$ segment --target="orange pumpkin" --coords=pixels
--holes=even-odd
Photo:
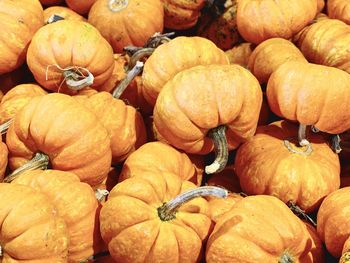
[[[333,256],[338,258],[341,257],[342,253],[348,252],[350,251],[343,251],[344,244],[347,243],[349,246],[350,234],[350,230],[349,211],[350,187],[346,187],[338,190],[332,193],[325,198],[321,205],[319,210],[317,214],[317,231],[320,237],[325,244],[327,249]]]
[[[92,5],[97,1],[95,0],[65,0],[65,1],[69,8],[78,13],[82,15],[88,14],[90,9],[91,9]]]
[[[338,19],[341,20],[347,24],[350,24],[350,4],[348,1],[344,0],[328,0],[327,3],[327,13],[330,18]]]
[[[239,0],[237,10],[237,24],[238,30],[242,37],[248,42],[258,44],[270,38],[278,37],[281,38],[290,39],[295,34],[305,27],[315,17],[317,10],[317,0],[301,0],[297,1],[281,0],[283,1],[265,0],[255,1],[249,0]]]
[[[143,46],[148,40],[152,36],[157,32],[163,32],[163,17],[164,13],[162,4],[160,0],[150,0],[146,1],[142,0],[97,0],[90,10],[88,20],[91,24],[95,26],[108,41],[111,45],[115,53],[121,53],[124,47],[130,45],[139,46]]]
[[[208,240],[206,248],[206,263],[218,263],[243,262],[247,263],[264,262],[278,262],[282,263],[293,262],[299,262],[303,263],[312,262],[319,262],[313,253],[315,253],[312,238],[303,222],[293,214],[285,204],[273,196],[258,195],[244,198],[235,204],[232,209],[219,218]]]
[[[244,144],[238,149],[235,161],[235,170],[238,177],[243,191],[248,194],[266,194],[273,195],[285,202],[291,201],[307,212],[315,211],[319,206],[325,196],[338,189],[340,185],[340,165],[338,156],[331,149],[323,137],[317,134],[310,134],[309,139],[311,144],[306,148],[298,148],[293,138],[297,131],[296,125],[285,121],[279,121],[266,126],[262,126],[258,127],[256,134],[253,138]]]
[[[164,23],[166,28],[179,30],[188,29],[194,26],[197,22],[200,15],[201,10],[205,4],[205,0],[188,1],[186,0],[162,0],[164,7]]]
[[[178,73],[174,78],[166,83],[159,95],[154,110],[154,127],[158,139],[164,140],[170,144],[189,153],[206,154],[214,150],[214,141],[217,146],[218,152],[225,154],[229,150],[237,148],[240,144],[254,135],[257,124],[262,101],[262,92],[259,83],[249,71],[238,65],[210,65],[206,66],[196,66]],[[206,172],[211,173],[219,171],[213,167],[220,166],[219,170],[225,167],[224,161],[217,158],[212,166],[206,167]],[[221,158],[219,153],[217,157]]]
[[[178,207],[178,203],[170,200],[176,197],[183,192],[197,187],[192,183],[182,180],[179,176],[169,173],[156,173],[151,177],[147,175],[140,175],[127,179],[116,185],[110,193],[107,201],[102,207],[100,216],[102,237],[108,246],[109,251],[115,262],[132,263],[155,262],[200,262],[202,255],[202,246],[208,236],[212,226],[212,222],[209,216],[209,209],[207,201],[203,198],[196,198]],[[169,209],[170,203],[174,204],[173,209]]]
[[[350,129],[350,106],[348,102],[350,98],[350,75],[347,73],[336,68],[296,61],[290,61],[280,66],[271,76],[268,82],[267,89],[267,96],[269,105],[272,111],[277,115],[293,121],[297,121],[302,124],[307,125],[313,125],[318,129],[325,132],[333,134],[338,134]]]
[[[210,212],[210,216],[211,218],[215,223],[226,213],[238,202],[242,200],[243,198],[242,196],[236,193],[229,193],[228,197],[226,198],[222,198],[210,197],[206,198],[208,201]]]
[[[229,60],[230,64],[237,64],[242,66],[243,67],[247,68],[248,64],[249,58],[251,54],[254,49],[254,45],[250,43],[243,43],[241,44],[236,46],[226,51],[225,53],[227,56]]]
[[[43,96],[35,97],[18,112],[7,133],[6,142],[10,152],[9,161],[11,169],[15,169],[22,166],[26,163],[37,153],[41,153],[48,156],[52,169],[72,172],[79,176],[80,180],[94,186],[99,183],[108,175],[111,162],[111,153],[109,136],[107,131],[98,120],[95,115],[73,98],[63,94],[53,93]]]
[[[55,15],[63,18],[66,20],[70,20],[85,21],[86,19],[77,13],[70,9],[66,7],[62,6],[53,6],[46,8],[44,11],[44,20],[46,24],[48,24],[51,17]]]
[[[16,86],[9,91],[5,95],[2,99],[0,105],[0,123],[2,124],[8,121],[14,117],[18,111],[26,105],[33,97],[46,95],[48,93],[39,86],[35,84],[22,84]]]
[[[0,4],[0,11],[2,15],[0,26],[2,30],[2,36],[0,42],[0,48],[1,52],[0,59],[0,74],[11,72],[23,64],[25,60],[28,45],[36,31],[44,25],[43,12],[43,8],[38,0],[25,0],[21,1],[3,0]]]
[[[215,44],[209,40],[199,37],[178,37],[168,42],[159,46],[147,60],[144,65],[142,76],[142,88],[143,96],[150,105],[154,106],[159,93],[165,84],[179,72],[198,65],[223,64],[228,64],[229,62],[227,57],[221,49],[217,48]]]
[[[0,183],[1,200],[0,211],[0,228],[1,242],[0,249],[2,262],[21,262],[28,261],[45,263],[60,262],[67,262],[67,248],[70,240],[69,239],[66,225],[63,219],[57,214],[56,209],[47,196],[27,186]]]
[[[290,61],[294,61],[307,62],[300,50],[289,41],[282,38],[272,38],[262,42],[257,46],[249,57],[248,68],[254,75],[258,79],[260,83],[267,83],[270,76],[279,66],[286,62]]]
[[[90,186],[84,183],[81,183],[79,179],[75,174],[56,170],[36,170],[25,172],[19,175],[11,184],[25,185],[29,186],[39,191],[47,196],[54,206],[57,212],[66,222],[69,237],[68,252],[68,262],[79,262],[84,260],[102,250],[104,246],[99,229],[99,214],[100,208],[96,199],[94,192]]]
[[[102,37],[98,30],[86,22],[69,20],[62,20],[42,27],[34,36],[29,46],[27,56],[27,62],[30,69],[38,83],[45,88],[54,91],[58,91],[62,93],[76,93],[76,90],[86,86],[90,86],[95,89],[99,89],[102,84],[109,79],[112,74],[114,65],[113,54],[113,50],[106,40]],[[75,32],[73,36],[71,32]]]
[[[129,156],[126,160],[123,166],[119,179],[121,181],[136,175],[140,175],[147,171],[155,173],[158,172],[171,173],[177,175],[180,179],[191,181],[197,185],[201,185],[202,174],[197,172],[196,166],[191,161],[187,155],[178,151],[172,147],[161,142],[150,142],[143,145]]]

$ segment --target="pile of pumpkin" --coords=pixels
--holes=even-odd
[[[128,263],[159,262],[175,263],[206,262],[210,263],[277,262],[350,262],[350,1],[346,0],[225,0],[29,0],[1,0],[0,5],[0,27],[2,31],[0,42],[0,128],[3,140],[0,145],[0,262],[111,262]]]

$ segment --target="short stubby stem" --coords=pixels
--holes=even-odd
[[[13,119],[11,119],[2,124],[0,126],[1,135],[5,134],[5,132],[6,134],[8,130],[11,123],[12,123]]]
[[[298,139],[300,147],[301,146],[306,146],[310,144],[310,142],[306,139],[306,135],[307,125],[301,124],[299,124],[298,135]]]
[[[58,15],[54,14],[52,15],[48,18],[48,19],[46,23],[49,24],[59,21],[64,20],[64,18]]]
[[[14,171],[11,174],[4,178],[4,182],[6,183],[10,183],[11,182],[18,176],[22,173],[26,171],[40,169],[44,170],[48,168],[49,162],[49,158],[46,154],[42,153],[36,153],[36,155],[30,160],[25,164]]]
[[[118,12],[124,9],[128,6],[129,1],[127,0],[110,0],[108,4],[109,9],[113,12]]]
[[[293,263],[295,262],[291,255],[290,256],[288,252],[284,252],[282,256],[280,258],[278,262],[279,263]]]
[[[205,170],[206,174],[211,174],[216,173],[222,171],[225,167],[227,163],[229,154],[228,151],[228,145],[225,132],[226,132],[226,126],[222,125],[221,125],[209,131],[209,136],[213,139],[215,152],[216,153],[216,157],[213,163],[205,167]]]
[[[4,257],[3,256],[3,250],[1,244],[0,246],[0,258]]]
[[[338,154],[342,151],[341,144],[340,146],[341,139],[339,135],[338,134],[336,135],[332,135],[331,140],[331,147],[334,152]]]
[[[182,193],[170,201],[164,204],[158,208],[158,215],[162,221],[168,221],[176,218],[176,213],[179,208],[184,204],[197,197],[212,196],[220,198],[226,198],[228,195],[228,191],[224,188],[213,186],[203,186],[193,189],[192,189]]]
[[[105,189],[96,189],[95,194],[96,199],[100,202],[102,202],[109,193],[109,191]]]

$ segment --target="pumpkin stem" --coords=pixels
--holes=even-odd
[[[144,47],[151,48],[156,48],[162,44],[166,43],[170,41],[172,40],[168,37],[171,37],[175,35],[175,32],[171,32],[162,34],[160,32],[156,32],[147,42],[144,46]]]
[[[54,14],[50,16],[47,21],[46,24],[51,24],[58,21],[64,20],[64,18],[58,15]]]
[[[114,98],[119,99],[120,97],[128,86],[139,73],[143,70],[143,66],[144,66],[143,62],[137,61],[135,66],[128,72],[126,76],[117,86],[113,92],[112,95]]]
[[[137,51],[132,55],[128,64],[128,70],[132,70],[134,68],[138,61],[141,61],[143,58],[148,57],[154,52],[155,48],[141,48],[141,49]]]
[[[310,144],[310,143],[306,138],[306,133],[307,125],[301,124],[299,124],[298,134],[298,138],[299,144],[301,147],[304,146],[306,146]]]
[[[304,210],[303,210],[292,201],[291,200],[287,202],[287,205],[293,213],[299,217],[304,219],[311,223],[315,228],[317,225],[315,221],[309,216],[308,216]]]
[[[88,69],[81,67],[74,67],[72,68],[66,69],[63,71],[63,75],[67,86],[71,89],[76,90],[80,90],[93,84],[94,78],[94,77]],[[86,75],[82,72],[84,71],[87,75]]]
[[[226,129],[226,126],[222,125],[217,127],[210,130],[209,132],[209,136],[213,139],[215,152],[216,153],[216,157],[213,163],[205,167],[205,170],[206,174],[211,174],[216,173],[222,171],[225,167],[227,163],[228,159],[228,148],[227,141],[225,133]]]
[[[178,209],[184,204],[195,198],[199,197],[210,196],[214,196],[220,198],[226,198],[228,195],[228,190],[219,187],[213,186],[203,186],[193,189],[189,190],[180,194],[170,201],[165,203],[157,209],[158,215],[162,221],[167,221],[175,219],[175,215]]]
[[[316,127],[313,125],[311,127],[312,132],[317,133],[321,131]]]
[[[3,257],[3,250],[1,244],[0,247],[0,258]]]
[[[4,123],[0,125],[0,130],[2,136],[4,134],[7,133],[9,127],[13,120],[11,119],[9,120]]]
[[[124,9],[128,6],[128,2],[130,1],[126,0],[110,0],[108,4],[109,9],[113,12],[118,12]]]
[[[342,149],[340,145],[341,139],[339,135],[339,134],[335,135],[332,135],[331,140],[331,147],[334,152],[338,154],[342,151]]]
[[[95,194],[96,199],[100,202],[102,202],[109,193],[109,191],[105,189],[96,189]]]
[[[79,262],[80,263],[87,263],[91,261],[95,261],[103,257],[109,256],[110,255],[109,251],[104,251],[106,252],[101,252],[91,256],[86,259]]]
[[[343,254],[342,255],[339,261],[339,263],[349,263],[350,261],[350,251],[348,251]]]
[[[293,263],[295,262],[291,255],[287,252],[284,252],[282,256],[280,258],[278,262],[279,263]]]
[[[7,183],[9,183],[13,181],[17,176],[26,171],[39,169],[43,169],[44,170],[48,168],[49,162],[49,158],[46,154],[42,153],[36,153],[34,157],[25,164],[14,171],[11,174],[4,178],[4,182]]]

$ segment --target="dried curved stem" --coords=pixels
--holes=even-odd
[[[108,5],[109,9],[113,12],[118,12],[124,9],[128,6],[128,2],[130,1],[127,0],[110,0],[108,3]]]
[[[227,163],[228,159],[228,148],[227,141],[225,133],[226,130],[226,126],[222,125],[217,127],[210,130],[209,135],[213,140],[216,157],[213,163],[205,167],[205,171],[207,174],[211,174],[216,173],[222,171],[225,167]]]
[[[338,134],[336,135],[332,135],[331,140],[331,147],[334,152],[338,154],[342,151],[341,144],[340,146],[341,139],[339,135]]]
[[[66,85],[71,89],[76,90],[80,90],[93,84],[94,78],[92,74],[88,69],[79,67],[80,68],[75,69],[76,68],[66,69],[63,72],[64,79],[65,77]],[[81,71],[85,71],[86,74],[87,72],[87,76],[82,73]]]
[[[93,261],[95,261],[99,259],[110,255],[109,251],[104,251],[106,252],[101,252],[89,257],[86,259],[79,262],[80,263],[87,263]]]
[[[11,119],[6,122],[0,125],[0,129],[1,135],[5,134],[5,132],[6,134],[10,125],[13,121],[13,119]]]
[[[306,135],[307,125],[301,124],[299,124],[298,135],[298,139],[300,147],[301,146],[306,146],[310,144],[310,142],[306,139]]]
[[[313,152],[312,145],[311,143],[308,144],[304,150],[298,150],[292,147],[292,146],[289,140],[285,140],[283,141],[286,148],[291,152],[297,154],[305,155],[307,156],[311,154]]]
[[[95,194],[96,199],[100,202],[102,202],[109,193],[109,191],[105,189],[96,189]]]
[[[184,204],[195,198],[199,197],[210,196],[214,196],[220,198],[225,198],[228,196],[228,192],[226,189],[214,186],[202,186],[182,193],[170,201],[166,203],[165,203],[157,209],[158,211],[158,215],[162,221],[168,221],[174,219],[175,219],[175,215],[178,209]]]
[[[49,158],[46,154],[42,153],[36,153],[36,155],[30,160],[25,164],[14,171],[11,174],[4,178],[4,182],[7,183],[9,183],[13,181],[17,176],[26,171],[40,169],[44,170],[48,168],[49,162]]]
[[[292,201],[291,200],[287,202],[287,205],[294,214],[301,218],[306,220],[310,223],[315,227],[317,226],[316,222],[309,216],[308,216],[304,210],[303,210],[297,205]]]
[[[144,46],[144,47],[155,48],[161,45],[162,44],[169,42],[172,39],[168,38],[175,35],[175,32],[171,32],[162,34],[159,32],[157,32],[150,38]]]
[[[135,67],[135,66],[137,62],[142,60],[143,58],[148,57],[154,52],[155,48],[143,48],[137,51],[132,55],[128,64],[128,70],[130,70]]]

